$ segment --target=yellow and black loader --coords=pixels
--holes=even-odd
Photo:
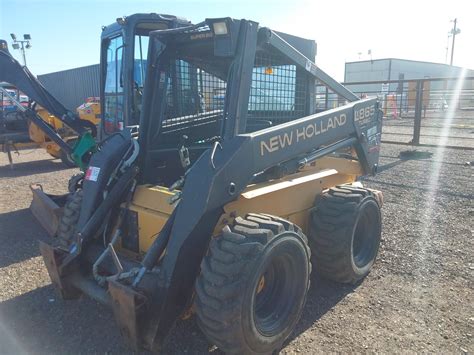
[[[355,283],[368,274],[376,258],[381,236],[381,192],[365,188],[358,180],[362,175],[376,174],[380,145],[382,117],[377,98],[360,99],[315,65],[316,45],[313,41],[270,30],[253,21],[218,18],[178,28],[156,30],[150,33],[138,135],[125,128],[108,135],[90,156],[84,176],[68,197],[55,242],[41,245],[41,251],[52,282],[66,300],[86,294],[112,307],[123,335],[134,349],[159,350],[177,319],[195,313],[200,327],[211,342],[228,353],[270,353],[280,348],[299,320],[306,300],[312,271],[337,281]],[[321,112],[316,110],[316,82],[323,83],[347,102],[344,106]],[[117,93],[108,105],[119,104]]]

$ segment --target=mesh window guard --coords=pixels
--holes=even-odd
[[[282,55],[260,50],[256,55],[254,68],[252,74],[252,81],[249,99],[247,123],[247,133],[268,126],[284,123],[305,116],[306,110],[306,105],[307,87],[304,73],[300,73],[296,66]]]
[[[161,145],[176,145],[185,134],[188,138],[189,144],[203,144],[211,142],[220,137],[222,131],[224,99],[226,91],[226,82],[198,67],[184,60],[180,59],[172,62],[170,69],[170,77],[167,89],[165,115],[159,140]],[[212,65],[207,62],[206,66]]]

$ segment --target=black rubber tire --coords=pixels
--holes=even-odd
[[[378,252],[381,236],[381,218],[380,207],[374,195],[370,190],[349,185],[341,185],[326,190],[316,198],[315,205],[311,212],[309,243],[312,251],[314,267],[321,276],[342,283],[355,283],[366,276],[370,272]]]
[[[83,188],[82,187],[82,183],[84,178],[84,173],[82,172],[72,175],[71,177],[68,181],[68,191],[71,193],[73,193],[79,189]]]
[[[226,353],[253,354],[267,354],[279,349],[293,330],[301,315],[310,283],[311,264],[310,259],[311,253],[307,243],[307,239],[299,227],[281,218],[264,214],[249,214],[244,218],[237,217],[233,225],[225,227],[220,235],[211,241],[208,255],[202,260],[201,273],[196,282],[195,307],[199,326],[208,339]]]
[[[61,217],[59,223],[57,235],[57,243],[58,247],[68,252],[71,245],[74,240],[74,236],[79,218],[83,195],[83,191],[80,189],[71,195],[66,203]]]

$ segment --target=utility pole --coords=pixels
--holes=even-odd
[[[451,32],[448,32],[447,39],[446,49],[445,60],[445,64],[447,64],[449,51],[449,40],[451,36]]]
[[[454,26],[452,30],[451,29],[451,33],[453,37],[452,41],[451,58],[450,63],[451,67],[453,65],[453,61],[455,44],[455,40],[456,34],[458,34],[460,33],[460,29],[457,28],[457,18],[455,18],[453,22],[454,22]]]
[[[24,45],[23,40],[21,43],[21,50],[23,58],[24,65],[25,67],[27,63],[26,62],[26,57]]]

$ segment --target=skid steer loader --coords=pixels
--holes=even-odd
[[[177,319],[195,313],[200,327],[211,343],[230,353],[269,353],[282,347],[301,316],[310,283],[311,270],[339,282],[356,283],[368,274],[377,255],[381,234],[381,192],[364,188],[357,180],[360,176],[376,173],[379,154],[382,118],[379,102],[374,98],[361,100],[315,65],[316,45],[313,41],[270,30],[251,21],[217,17],[195,25],[151,32],[148,52],[147,73],[138,137],[133,137],[128,129],[116,132],[102,141],[90,159],[87,171],[66,205],[54,244],[41,243],[40,249],[52,282],[65,300],[85,294],[112,308],[122,334],[134,349],[159,350]],[[325,84],[348,103],[343,106],[316,114],[315,81]]]

